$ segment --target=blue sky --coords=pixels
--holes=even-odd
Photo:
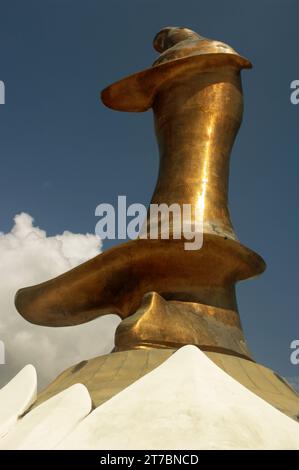
[[[1,162],[0,185],[0,231],[10,231],[14,214],[24,211],[32,215],[38,225],[52,235],[68,230],[81,233],[94,232],[96,221],[94,214],[96,206],[101,202],[116,203],[117,195],[127,195],[128,201],[148,204],[157,178],[158,158],[151,113],[118,113],[105,108],[99,100],[99,93],[107,85],[124,76],[147,67],[154,61],[156,54],[151,45],[152,38],[162,27],[170,25],[186,26],[205,36],[225,41],[252,61],[254,69],[243,72],[245,107],[243,123],[232,153],[230,181],[230,209],[235,229],[240,240],[263,256],[267,263],[267,271],[259,278],[239,284],[238,299],[241,318],[249,344],[257,360],[287,376],[299,376],[299,366],[290,364],[290,342],[299,337],[298,306],[298,223],[298,130],[299,106],[290,104],[290,82],[299,78],[299,4],[297,0],[205,1],[108,0],[0,0],[0,79],[6,84],[6,104],[0,107],[0,156]],[[104,249],[112,245],[104,242]]]

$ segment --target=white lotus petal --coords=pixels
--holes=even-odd
[[[81,384],[76,384],[56,395],[31,411],[21,419],[8,435],[0,440],[0,449],[51,449],[55,446],[73,430],[77,423],[85,417],[90,412],[92,404],[90,396],[85,386]]]
[[[36,399],[37,383],[36,371],[34,367],[29,364],[22,369],[9,383],[0,390],[0,437],[5,435],[16,423],[20,415],[24,413]]]
[[[57,448],[62,449],[278,449],[299,449],[299,425],[294,421],[257,396],[227,374],[215,364],[202,352],[194,346],[187,346],[182,348],[157,368],[93,411]]]

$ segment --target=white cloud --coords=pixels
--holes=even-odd
[[[74,234],[67,231],[60,235],[47,237],[46,232],[33,225],[33,219],[26,212],[15,216],[15,224],[9,234],[0,233],[0,339],[5,343],[5,364],[0,366],[0,388],[26,364],[31,363],[37,368],[39,386],[43,387],[58,375],[57,374],[69,366],[88,358],[109,352],[113,346],[114,331],[119,321],[118,317],[110,315],[98,319],[83,325],[60,328],[48,328],[30,324],[19,315],[14,306],[14,295],[19,288],[45,281],[62,273],[100,253],[101,247],[101,241],[93,234]]]

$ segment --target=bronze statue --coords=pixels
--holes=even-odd
[[[160,169],[157,183],[151,202],[155,204],[189,204],[195,207],[201,203],[203,223],[203,245],[201,249],[188,251],[184,249],[184,239],[139,239],[127,242],[109,250],[56,278],[36,286],[21,289],[16,295],[16,307],[24,318],[39,325],[54,326],[77,325],[109,313],[118,314],[122,320],[116,332],[113,364],[126,350],[134,364],[146,350],[153,366],[184,344],[193,344],[210,353],[215,353],[225,361],[232,357],[241,359],[245,368],[255,364],[247,347],[240,322],[235,295],[235,282],[259,275],[266,267],[261,257],[239,242],[232,227],[227,202],[230,153],[242,119],[243,99],[240,71],[251,67],[251,63],[224,43],[204,38],[186,28],[168,27],[159,32],[154,39],[154,47],[161,54],[151,68],[118,81],[104,90],[101,95],[104,105],[119,111],[140,112],[153,108],[156,134],[160,152]],[[91,387],[91,392],[98,393],[99,382],[95,381]],[[87,371],[79,379],[85,382]]]

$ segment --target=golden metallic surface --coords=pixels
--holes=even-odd
[[[16,297],[16,307],[27,320],[45,326],[63,326],[80,324],[109,313],[117,313],[124,321],[117,330],[116,345],[118,351],[133,348],[177,348],[185,344],[196,344],[200,348],[228,352],[244,357],[250,357],[241,328],[235,296],[235,282],[254,276],[264,271],[265,264],[259,256],[239,243],[232,227],[228,209],[228,185],[230,153],[242,119],[243,103],[240,69],[249,67],[250,63],[231,48],[217,41],[205,39],[185,28],[166,28],[156,35],[153,46],[163,52],[152,68],[112,85],[101,94],[105,104],[116,109],[131,110],[133,101],[140,112],[152,105],[160,156],[160,169],[157,183],[151,202],[155,204],[180,205],[189,204],[193,209],[200,208],[199,212],[193,212],[193,221],[203,226],[203,245],[201,249],[186,251],[185,240],[141,239],[122,244],[56,278],[41,284],[20,290]],[[143,296],[152,291],[150,302],[140,308]]]
[[[159,32],[155,37],[153,41],[153,47],[162,54],[154,61],[153,67],[164,63],[188,57],[192,57],[210,54],[217,54],[221,53],[228,54],[232,54],[242,59],[243,59],[244,67],[249,67],[249,61],[243,58],[232,48],[230,46],[219,41],[208,39],[203,37],[191,30],[186,28],[170,27],[166,27]]]
[[[243,109],[243,100],[239,70],[232,68],[209,68],[203,73],[195,68],[187,73],[181,74],[160,89],[155,98],[153,106],[156,132],[160,153],[160,169],[157,185],[151,202],[156,204],[165,203],[169,205],[176,203],[180,205],[189,204],[195,208],[200,205],[200,216],[203,211],[204,233],[209,233],[236,240],[229,214],[227,205],[228,191],[229,159],[232,146],[241,122]]]
[[[110,108],[125,111],[144,111],[153,107],[160,157],[160,172],[151,203],[200,205],[200,216],[194,212],[194,222],[203,222],[203,246],[200,250],[186,251],[183,240],[139,239],[117,246],[72,270],[45,283],[20,290],[16,297],[17,310],[28,320],[41,325],[54,326],[74,325],[86,322],[106,313],[117,313],[122,319],[115,336],[115,349],[113,353],[82,362],[64,372],[38,396],[35,406],[73,384],[81,382],[89,389],[95,407],[100,405],[162,363],[182,345],[193,344],[199,347],[222,369],[250,390],[289,416],[296,418],[299,413],[299,398],[293,389],[282,379],[270,370],[252,360],[243,335],[238,312],[235,293],[235,283],[259,274],[266,268],[262,258],[239,242],[234,232],[228,209],[228,185],[230,152],[242,118],[243,102],[240,69],[252,67],[250,62],[235,52],[231,47],[217,41],[208,40],[185,28],[164,28],[154,38],[154,46],[161,54],[152,67],[117,82],[102,92],[102,101]]]
[[[166,300],[157,293],[153,292],[145,295],[141,306],[137,311],[119,324],[115,334],[115,351],[144,348],[168,348],[177,349],[183,345],[191,344],[197,346],[202,350],[224,352],[246,358],[250,358],[250,354],[244,337],[236,307],[232,309],[216,307],[195,302],[186,302]]]
[[[37,400],[34,407],[63,390],[76,383],[83,383],[88,389],[91,395],[94,407],[99,406],[146,374],[150,372],[165,361],[174,353],[176,349],[140,349],[114,353],[97,357],[80,363],[66,370],[38,395]],[[298,419],[299,409],[299,396],[284,380],[268,368],[248,360],[222,353],[205,351],[207,355],[214,363],[239,382],[254,393],[284,413],[295,419]]]
[[[221,42],[203,38],[196,33],[186,28],[167,27],[161,30],[156,36],[153,43],[154,47],[157,51],[162,53],[154,63],[152,67],[143,71],[136,73],[117,82],[103,90],[101,94],[101,98],[105,105],[113,109],[121,111],[140,112],[148,110],[153,104],[155,97],[161,86],[165,85],[177,76],[186,73],[191,69],[195,69],[199,72],[203,72],[211,67],[218,68],[222,67],[240,69],[252,67],[250,61],[240,55],[229,46]]]
[[[199,302],[223,308],[235,309],[234,282],[251,276],[253,272],[257,275],[263,268],[262,261],[258,256],[237,242],[229,239],[225,240],[215,235],[207,234],[204,239],[204,246],[201,250],[189,251],[184,250],[184,243],[180,240],[138,240],[129,242],[109,250],[87,262],[56,278],[33,287],[21,289],[16,297],[16,306],[23,316],[33,323],[50,326],[66,326],[80,324],[109,313],[119,314],[122,319],[134,313],[141,303],[143,295],[151,290],[161,293],[164,298]]]

